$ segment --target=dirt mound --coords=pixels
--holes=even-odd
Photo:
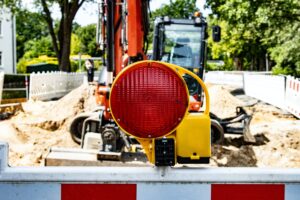
[[[253,124],[252,129],[254,133],[264,133],[265,137],[268,138],[268,142],[264,145],[256,146],[253,148],[258,161],[256,166],[262,167],[266,167],[270,166],[275,167],[300,167],[300,120],[290,120],[279,118],[281,119],[274,122],[266,123],[262,123],[261,121],[257,124]]]
[[[43,129],[51,131],[55,131],[59,129],[63,128],[69,123],[71,119],[79,113],[87,111],[90,111],[96,107],[94,95],[95,87],[93,86],[83,85],[78,88],[74,90],[62,98],[56,101],[49,102],[33,101],[28,102],[23,104],[24,112],[19,113],[14,119],[19,123],[15,124],[24,124],[29,125]]]
[[[212,150],[213,156],[211,160],[213,161],[213,165],[221,166],[222,167],[226,166],[227,167],[252,167],[256,166],[257,160],[255,154],[251,145],[242,145],[242,146],[238,148],[234,146],[228,146],[214,145]]]
[[[74,116],[81,112],[90,111],[94,109],[96,105],[94,96],[95,90],[95,86],[82,85],[57,101],[44,102],[40,101],[30,101],[23,104],[23,111],[21,111],[8,121],[0,123],[0,128],[1,132],[0,136],[0,140],[9,142],[10,148],[10,159],[9,161],[11,165],[16,166],[41,165],[43,159],[47,153],[50,147],[54,146],[69,147],[78,147],[78,145],[73,142],[69,134],[68,129],[69,124]]]
[[[209,90],[210,98],[210,104],[211,112],[217,115],[218,117],[223,118],[233,116],[235,116],[237,106],[241,106],[245,103],[242,102],[231,94],[230,91],[223,86],[217,85],[209,85],[208,90]]]

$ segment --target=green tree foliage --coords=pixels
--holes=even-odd
[[[196,6],[196,0],[170,0],[169,4],[163,4],[162,6],[151,13],[150,24],[150,31],[148,35],[148,40],[151,45],[153,37],[154,22],[156,17],[159,17],[168,16],[171,18],[188,18],[192,16],[193,16],[194,12],[198,10]]]
[[[78,53],[80,52],[82,44],[81,43],[80,39],[76,34],[72,33],[71,42],[71,53],[70,51],[71,55],[79,54]]]
[[[40,61],[41,62],[51,63],[52,60],[46,59],[40,59],[49,57],[52,59],[56,56],[51,38],[46,24],[43,22],[41,14],[27,11],[25,10],[20,10],[17,14],[17,39],[18,43],[17,46],[19,55],[17,70],[20,73],[26,73],[26,65],[31,64],[35,64]],[[97,56],[97,49],[95,40],[96,30],[96,25],[94,24],[89,25],[82,27],[76,23],[73,24],[73,31],[71,39],[70,55],[77,55],[80,53],[83,55],[87,54],[91,56]],[[71,59],[71,71],[78,71],[78,62],[72,61]],[[55,21],[54,29],[56,34],[58,31],[59,21]],[[25,22],[22,21],[25,19]]]
[[[172,18],[187,18],[191,16],[193,16],[194,12],[197,11],[196,2],[196,0],[174,0],[176,1],[170,0],[170,2],[169,4],[165,4],[160,8],[156,10],[152,13],[152,17],[167,16],[171,17]]]
[[[87,54],[93,56],[99,56],[99,52],[97,51],[96,40],[96,24],[92,24],[82,27],[78,27],[75,32],[76,36],[77,34],[81,42],[81,47],[80,52],[84,54]]]
[[[24,58],[28,59],[32,58],[36,58],[40,56],[44,55],[52,57],[55,56],[55,52],[54,54],[51,38],[48,36],[46,37],[42,37],[41,39],[35,40],[36,39],[30,40],[25,43],[25,53],[23,57]]]
[[[300,38],[299,34],[300,26],[300,0],[266,0],[262,1],[244,0],[207,0],[207,5],[211,8],[219,23],[223,24],[224,40],[219,45],[219,49],[216,47],[212,47],[217,49],[221,52],[230,52],[230,57],[243,59],[251,69],[259,70],[264,68],[264,64],[265,55],[268,54],[275,65],[274,71],[282,73],[287,73],[300,76],[300,54],[298,50],[300,47]]]
[[[19,60],[24,55],[25,51],[25,45],[28,41],[35,42],[32,40],[39,40],[49,34],[47,27],[47,25],[44,21],[42,15],[38,13],[31,12],[27,10],[19,10],[19,11],[16,16],[16,31],[17,51],[17,59]]]

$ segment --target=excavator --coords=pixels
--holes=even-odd
[[[209,112],[209,95],[208,90],[203,81],[207,55],[207,24],[204,17],[197,13],[189,19],[172,19],[166,16],[155,19],[152,54],[148,60],[147,52],[149,44],[147,38],[149,31],[149,0],[101,0],[99,4],[99,17],[97,39],[99,47],[103,52],[103,62],[104,66],[100,74],[96,90],[96,99],[98,106],[92,113],[82,113],[75,117],[70,126],[70,132],[73,140],[81,145],[82,151],[95,155],[98,161],[109,160],[125,162],[129,160],[149,162],[156,166],[173,166],[178,163],[185,164],[208,164],[211,153],[211,143],[221,143],[224,137],[224,133],[249,134],[249,125],[251,118],[242,107],[237,108],[237,116],[225,119],[221,119]],[[220,39],[220,29],[217,25],[213,30],[213,38],[217,43]],[[46,160],[46,165],[57,165],[57,160],[50,156]],[[52,153],[67,152],[60,149],[52,149]]]

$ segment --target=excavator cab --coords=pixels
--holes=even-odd
[[[195,73],[199,78],[203,79],[204,66],[206,61],[206,51],[207,45],[206,41],[207,35],[207,24],[203,18],[185,19],[171,19],[167,17],[162,18],[158,18],[155,20],[155,24],[153,46],[153,60],[161,61],[174,64],[185,68]],[[202,90],[200,86],[192,77],[188,75],[184,75],[183,77],[186,82],[188,86],[189,92],[192,100],[201,101]],[[199,110],[200,106],[195,109]]]

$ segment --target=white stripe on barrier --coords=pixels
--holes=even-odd
[[[285,187],[285,200],[299,200],[300,198],[300,186],[299,184],[295,185],[290,184],[286,184]]]
[[[0,183],[0,199],[3,200],[57,200],[61,199],[61,185],[57,183],[24,183],[20,184],[18,182],[10,184],[4,183]]]
[[[152,200],[156,199],[171,200],[177,200],[175,199],[182,200],[186,199],[191,200],[210,200],[211,198],[211,185],[209,184],[197,184],[193,183],[189,184],[184,184],[180,183],[176,184],[166,183],[142,183],[137,185],[137,199],[140,200]]]

